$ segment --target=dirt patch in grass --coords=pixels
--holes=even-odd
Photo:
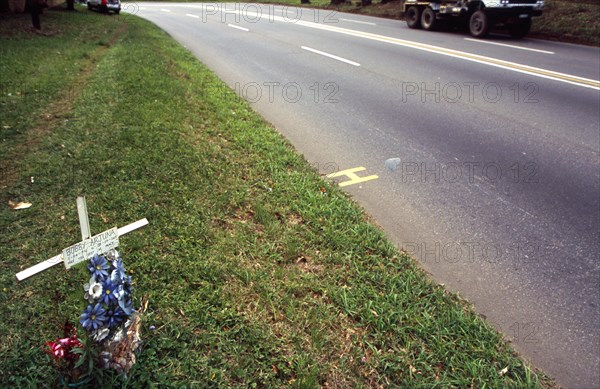
[[[71,75],[54,80],[45,80],[44,82],[63,85],[54,94],[34,95],[35,101],[20,113],[28,116],[36,123],[24,134],[16,138],[12,146],[6,150],[7,154],[0,173],[0,187],[10,186],[18,176],[21,170],[18,166],[21,156],[35,151],[44,137],[54,129],[68,121],[72,116],[72,108],[74,103],[80,96],[94,70],[95,64],[99,61],[110,46],[114,44],[127,29],[127,24],[121,22],[111,35],[108,46],[100,45],[87,52],[85,56],[75,63],[64,63],[60,65]],[[76,17],[76,10],[69,15],[59,16],[58,12],[65,11],[61,9],[46,10],[42,15],[44,21],[43,30],[39,31],[30,27],[30,16],[26,14],[0,14],[0,35],[11,40],[18,40],[31,43],[31,50],[43,51],[44,37],[54,41],[69,33],[72,25],[68,23],[61,23],[60,20]],[[13,94],[12,88],[15,88],[14,96],[28,99],[27,94],[31,92],[22,87],[30,80],[22,72],[15,80],[11,80],[9,75],[0,85],[0,102],[8,103]],[[5,109],[10,109],[12,104],[3,104]],[[36,36],[42,36],[41,40],[35,40]]]

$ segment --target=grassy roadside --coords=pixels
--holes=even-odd
[[[593,0],[545,0],[544,12],[542,16],[534,19],[532,29],[528,37],[575,43],[596,46],[600,46],[600,6],[600,2]],[[361,6],[361,1],[353,0],[348,0],[346,4],[332,7],[329,0],[311,0],[311,4],[304,5],[298,0],[246,0],[250,2],[268,3],[308,7],[325,8],[342,12],[347,12],[394,19],[404,19],[403,8],[403,0],[392,0],[385,4],[375,0],[368,6]],[[229,0],[216,0],[216,2],[221,1],[227,2]],[[181,0],[194,2],[197,0]]]
[[[0,53],[3,84],[0,117],[0,155],[3,171],[0,188],[0,387],[43,386],[55,378],[41,349],[44,342],[58,337],[64,319],[77,320],[83,304],[81,285],[86,281],[58,266],[19,284],[13,274],[53,255],[79,238],[75,196],[86,194],[92,230],[97,232],[147,216],[151,226],[123,238],[121,250],[128,268],[132,270],[137,296],[149,295],[149,307],[144,319],[144,347],[129,379],[136,387],[148,385],[242,387],[364,387],[396,385],[402,387],[545,387],[552,384],[539,373],[533,372],[496,333],[461,300],[432,284],[410,259],[400,254],[339,189],[323,180],[289,144],[197,60],[156,27],[140,19],[83,12],[47,12],[42,23],[54,36],[39,36],[21,29],[0,31]],[[15,212],[5,205],[8,200],[31,201],[33,207]]]
[[[532,28],[533,35],[538,37],[569,42],[600,46],[600,20],[597,15],[600,15],[600,2],[592,0],[569,1],[565,0],[546,0],[543,15],[536,19]]]

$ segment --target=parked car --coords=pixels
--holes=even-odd
[[[108,11],[112,11],[116,14],[119,14],[121,7],[121,0],[88,0],[87,5],[88,9],[92,9],[96,8],[101,12],[108,13]]]

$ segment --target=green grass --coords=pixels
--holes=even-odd
[[[600,20],[597,15],[600,15],[600,2],[592,0],[569,1],[567,0],[546,0],[544,10],[544,14],[540,17],[535,19],[532,29],[533,35],[551,39],[600,46]]]
[[[83,306],[82,273],[57,266],[20,283],[14,274],[55,254],[80,239],[74,198],[86,195],[93,233],[147,217],[151,225],[123,237],[120,249],[128,269],[132,271],[137,299],[146,294],[150,300],[143,322],[143,347],[128,382],[133,386],[250,387],[370,387],[375,386],[424,387],[545,387],[553,384],[526,365],[490,326],[477,316],[467,304],[432,283],[409,258],[399,253],[379,229],[368,222],[362,210],[334,185],[324,181],[286,141],[196,59],[163,32],[142,19],[83,12],[46,12],[41,23],[56,34],[42,37],[15,26],[28,24],[26,17],[3,24],[0,39],[1,70],[4,84],[0,117],[2,177],[0,195],[0,387],[36,387],[59,382],[42,350],[44,342],[58,338],[63,320],[77,321]],[[5,205],[8,200],[31,201],[33,207],[15,212]],[[120,383],[115,376],[103,383],[107,387]],[[36,99],[28,99],[37,90]]]

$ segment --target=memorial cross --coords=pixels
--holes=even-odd
[[[20,272],[16,274],[17,279],[21,281],[27,278],[51,267],[59,263],[63,262],[67,269],[78,263],[82,262],[91,258],[95,255],[105,253],[119,246],[119,237],[144,226],[150,223],[144,218],[135,222],[120,228],[115,227],[91,237],[86,201],[84,197],[77,197],[77,206],[81,232],[82,241],[76,244],[66,248],[59,254]]]

